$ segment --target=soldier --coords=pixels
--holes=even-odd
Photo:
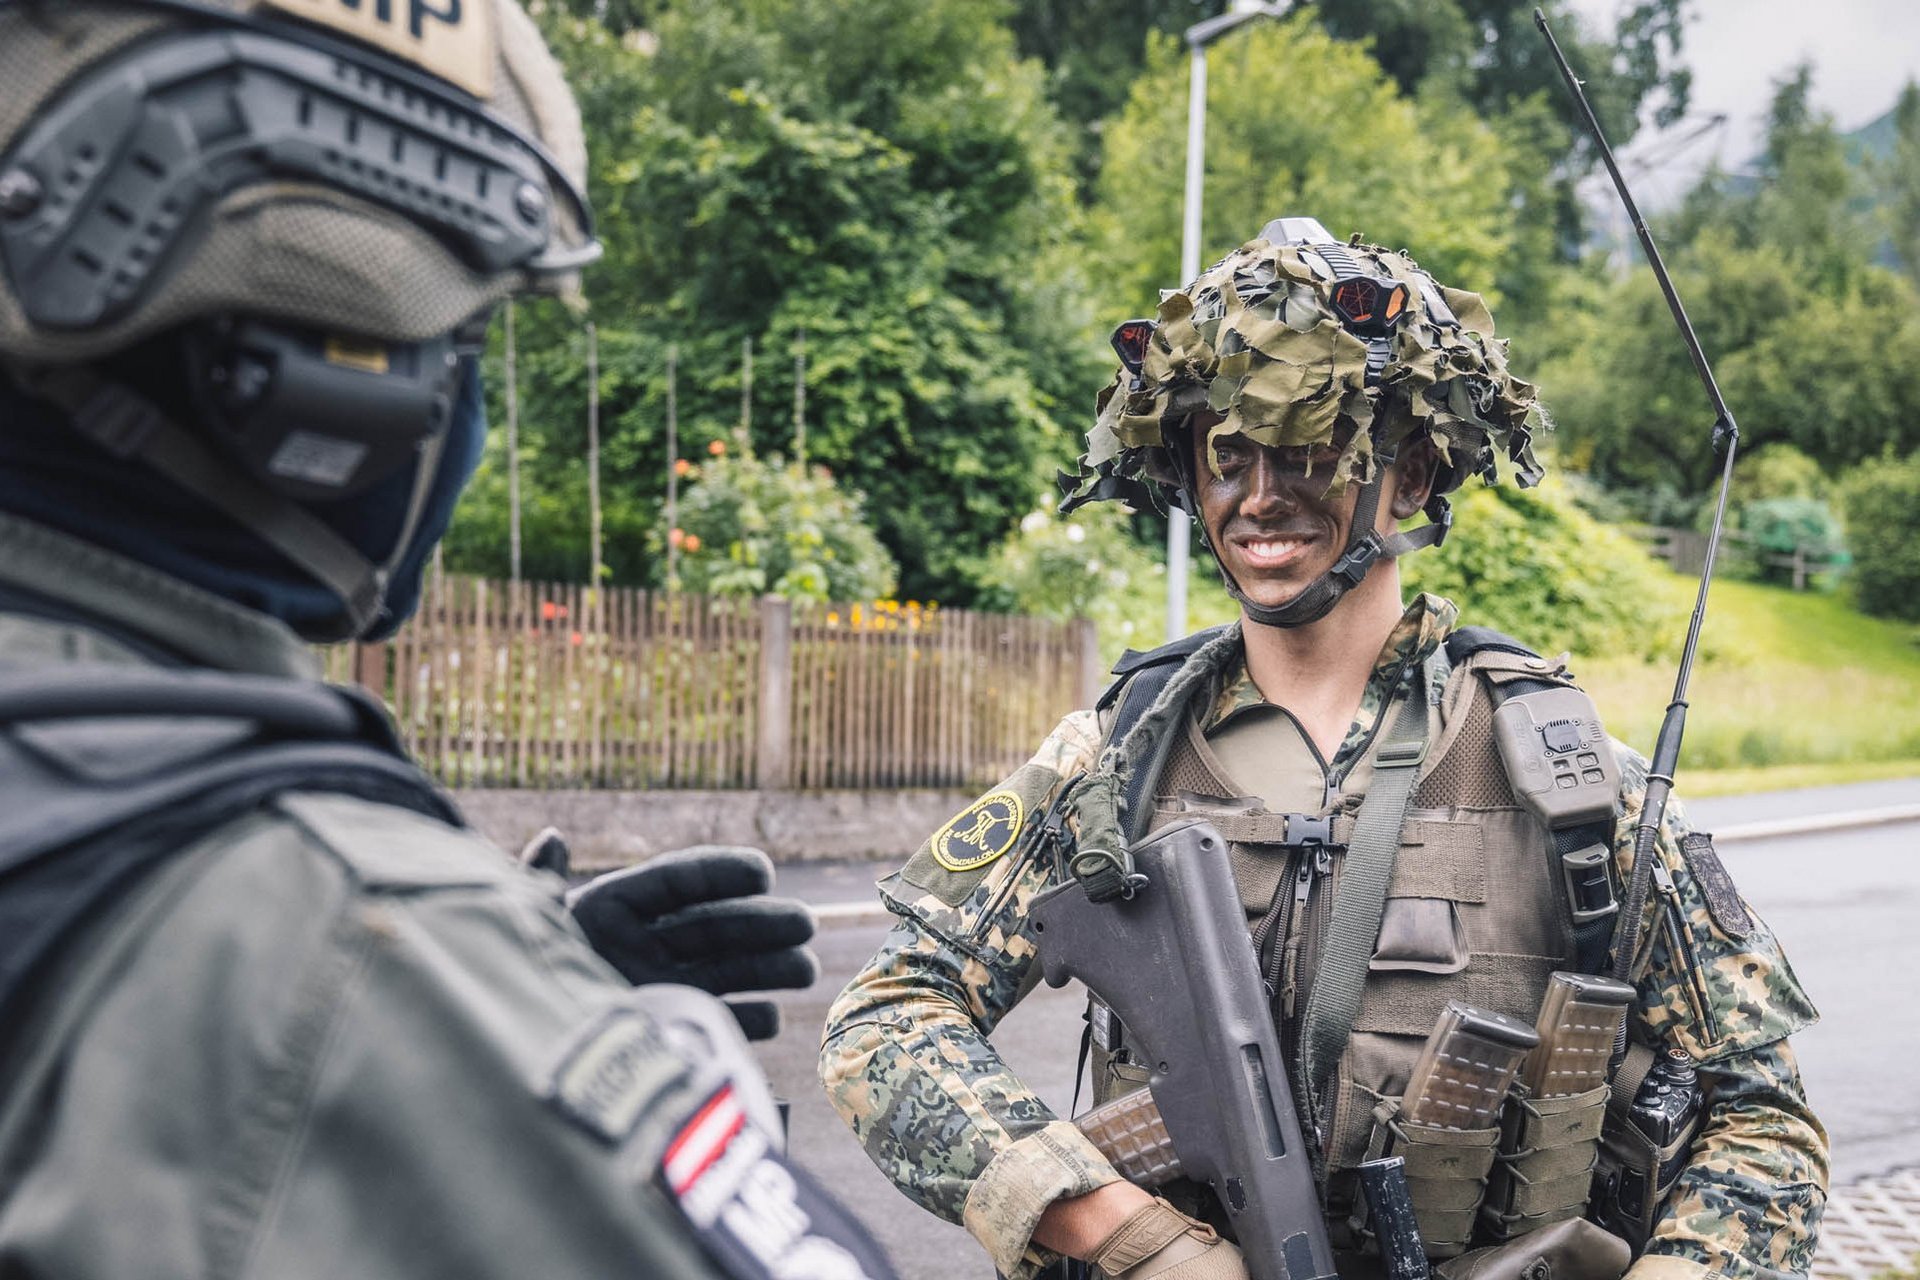
[[[1488,1180],[1500,1131],[1425,1131],[1398,1110],[1422,1043],[1450,999],[1533,1020],[1553,970],[1604,971],[1614,884],[1594,866],[1626,872],[1645,782],[1645,761],[1597,735],[1551,743],[1571,788],[1599,787],[1603,818],[1584,832],[1550,824],[1521,800],[1495,743],[1493,707],[1528,690],[1571,690],[1566,668],[1482,628],[1458,628],[1455,605],[1426,594],[1404,603],[1395,557],[1445,536],[1448,492],[1470,474],[1538,479],[1530,438],[1543,419],[1479,296],[1441,287],[1403,254],[1332,239],[1311,219],[1283,219],[1115,335],[1124,366],[1106,391],[1068,502],[1157,496],[1195,517],[1242,613],[1238,623],[1122,661],[1099,707],[1069,714],[1028,763],[934,835],[879,891],[897,924],[830,1010],[819,1069],[828,1094],[874,1160],[914,1202],[972,1231],[1003,1276],[1025,1280],[1065,1255],[1129,1280],[1244,1276],[1210,1191],[1175,1182],[1161,1199],[1125,1182],[1076,1125],[1053,1114],[998,1058],[986,1037],[1038,978],[1030,904],[1067,872],[1077,808],[1104,779],[1132,839],[1187,814],[1211,818],[1229,843],[1343,1275],[1374,1275],[1352,1170],[1372,1154],[1438,1140],[1445,1154],[1410,1184],[1428,1250],[1448,1276],[1516,1274],[1529,1231],[1578,1246],[1548,1264],[1592,1275],[1618,1245],[1583,1221],[1606,1086],[1580,1099],[1553,1141],[1588,1146],[1544,1160],[1556,1172],[1497,1202]],[[1711,845],[1673,806],[1658,840],[1657,899],[1639,936],[1627,1063],[1651,1064],[1658,1048],[1697,1070],[1702,1118],[1651,1172],[1665,1196],[1614,1177],[1598,1215],[1640,1247],[1632,1280],[1700,1280],[1805,1273],[1828,1178],[1825,1134],[1806,1104],[1787,1037],[1816,1018],[1770,932],[1737,897]],[[1366,805],[1396,805],[1370,949],[1326,945],[1357,891],[1342,892]],[[1095,1002],[1087,1031],[1096,1101],[1143,1087],[1150,1066],[1128,1056],[1126,1029]]]
[[[785,1159],[771,1099],[725,1006],[679,982],[720,992],[806,985],[814,975],[805,908],[765,898],[771,867],[754,851],[698,850],[576,889],[519,867],[465,828],[450,802],[408,763],[377,703],[319,683],[308,641],[387,636],[407,615],[485,437],[477,356],[495,304],[522,291],[577,297],[577,272],[596,257],[578,110],[529,16],[509,0],[361,4],[354,0],[150,0],[144,3],[0,4],[0,984],[0,1273],[23,1276],[651,1276],[890,1275],[864,1233]],[[750,1031],[772,1034],[771,1005],[740,1007]]]

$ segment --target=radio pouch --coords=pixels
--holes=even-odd
[[[1489,1236],[1500,1242],[1582,1214],[1589,1200],[1599,1143],[1610,1092],[1605,1083],[1583,1093],[1535,1100],[1524,1083],[1516,1083],[1503,1108],[1500,1145],[1482,1214]]]
[[[1381,1101],[1372,1112],[1373,1126],[1366,1153],[1367,1161],[1390,1155],[1404,1158],[1407,1188],[1429,1258],[1454,1257],[1468,1249],[1501,1137],[1501,1128],[1461,1129],[1408,1123],[1401,1118],[1402,1099],[1390,1098]],[[1350,1226],[1363,1238],[1370,1240],[1372,1232],[1358,1210]]]
[[[1634,1123],[1629,1109],[1655,1063],[1655,1052],[1647,1046],[1632,1042],[1612,1081],[1592,1184],[1591,1217],[1602,1227],[1626,1240],[1637,1259],[1645,1247],[1664,1201],[1685,1168],[1698,1123],[1691,1125],[1664,1146],[1658,1145]]]

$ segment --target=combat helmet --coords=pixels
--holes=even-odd
[[[1249,600],[1222,563],[1223,580],[1251,618],[1266,625],[1299,626],[1321,618],[1380,560],[1443,541],[1452,520],[1448,495],[1473,474],[1494,481],[1503,456],[1520,486],[1532,486],[1542,474],[1531,447],[1536,432],[1549,425],[1532,386],[1511,376],[1489,311],[1480,295],[1442,287],[1407,255],[1353,240],[1339,243],[1313,218],[1281,218],[1178,291],[1164,293],[1156,318],[1127,321],[1112,336],[1123,365],[1097,400],[1097,418],[1075,475],[1061,474],[1063,514],[1091,500],[1118,499],[1197,515],[1189,423],[1204,410],[1220,416],[1208,430],[1208,465],[1214,440],[1237,432],[1264,446],[1337,446],[1328,477],[1330,493],[1360,485],[1348,544],[1332,568],[1285,605],[1271,608]],[[1438,468],[1422,527],[1383,537],[1373,528],[1385,471],[1409,440],[1423,435],[1433,442]]]
[[[244,528],[344,601],[346,635],[394,621],[385,597],[425,510],[446,507],[443,450],[459,415],[480,416],[476,357],[495,305],[519,292],[578,297],[578,271],[600,254],[584,189],[587,156],[577,107],[529,15],[507,0],[131,0],[113,3],[0,0],[0,371],[118,459],[136,459]],[[396,491],[398,545],[373,557],[313,514],[374,491]],[[173,403],[117,373],[125,353],[159,342],[178,360],[184,389]]]

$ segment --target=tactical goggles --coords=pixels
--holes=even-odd
[[[0,161],[8,198],[0,226],[0,253],[32,323],[72,331],[107,324],[127,314],[158,286],[182,244],[218,202],[239,188],[276,180],[314,180],[395,212],[431,233],[468,267],[485,275],[565,276],[600,257],[587,197],[540,144],[471,96],[377,51],[300,26],[185,0],[148,0],[150,5],[209,23],[210,29],[140,44],[84,71]],[[559,243],[549,191],[567,202],[583,238],[578,246]],[[1,12],[24,0],[0,0]]]

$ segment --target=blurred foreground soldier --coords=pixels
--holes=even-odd
[[[1735,893],[1708,837],[1669,809],[1631,986],[1603,975],[1646,776],[1642,759],[1609,740],[1563,665],[1485,628],[1457,628],[1455,606],[1430,595],[1403,602],[1396,557],[1445,536],[1448,493],[1470,475],[1536,482],[1534,389],[1512,377],[1481,298],[1442,287],[1401,253],[1332,240],[1312,219],[1283,219],[1114,336],[1122,359],[1063,509],[1106,497],[1168,504],[1196,517],[1242,613],[1241,621],[1123,661],[1097,708],[1071,714],[1024,767],[937,832],[880,891],[898,924],[830,1010],[820,1068],[829,1095],[877,1163],[916,1203],[971,1230],[1003,1275],[1024,1280],[1066,1255],[1128,1280],[1245,1276],[1214,1192],[1104,1139],[1111,1131],[1059,1118],[1001,1063],[986,1036],[1039,978],[1032,902],[1046,888],[1077,876],[1092,902],[1133,892],[1117,849],[1177,820],[1204,817],[1226,838],[1342,1276],[1381,1274],[1355,1168],[1380,1154],[1402,1155],[1426,1253],[1447,1280],[1594,1276],[1684,1280],[1805,1273],[1826,1191],[1827,1142],[1805,1101],[1787,1037],[1816,1018],[1772,936]],[[1129,1029],[1096,1000],[1083,1038],[1097,1105],[1136,1093],[1157,1069],[1130,1052]],[[1518,1084],[1476,1082],[1475,1036],[1525,1066]],[[1620,1025],[1631,1043],[1607,1080]],[[1159,1194],[1122,1179],[1123,1161]]]
[[[317,682],[307,641],[387,636],[415,607],[424,567],[479,456],[485,431],[476,357],[494,304],[520,291],[568,295],[595,254],[577,109],[529,18],[512,3],[169,2],[0,5],[0,1273],[22,1276],[888,1276],[886,1264],[841,1210],[784,1159],[773,1105],[728,1009],[705,994],[804,985],[814,976],[805,908],[764,898],[772,868],[753,850],[696,849],[577,888],[522,868],[466,830],[448,801],[407,761],[377,704]],[[751,1032],[772,1034],[770,1004],[736,1009]]]

